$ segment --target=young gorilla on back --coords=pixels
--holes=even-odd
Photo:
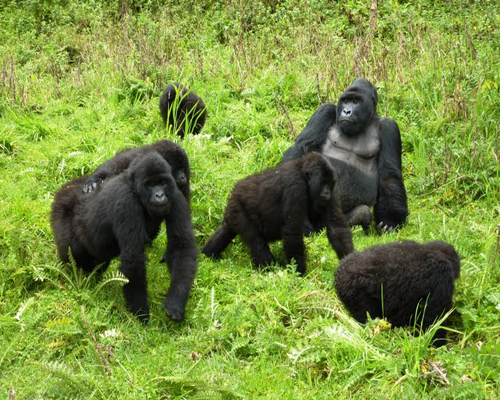
[[[165,139],[156,142],[152,144],[128,149],[119,152],[112,158],[100,165],[93,174],[88,177],[82,186],[82,189],[85,193],[93,191],[103,180],[110,178],[119,174],[129,167],[130,163],[138,156],[142,156],[151,152],[156,152],[162,156],[167,162],[171,166],[172,174],[179,189],[188,201],[190,196],[189,180],[190,176],[190,170],[188,158],[183,148],[176,143]]]
[[[279,165],[279,166],[248,177],[237,183],[230,196],[222,224],[201,250],[207,256],[218,258],[234,237],[239,234],[245,244],[249,246],[253,261],[258,267],[273,263],[274,259],[267,242],[283,239],[287,264],[295,258],[298,272],[303,275],[306,271],[306,261],[303,237],[305,225],[311,217],[322,218],[326,226],[328,239],[340,259],[353,251],[352,236],[333,191],[334,181],[334,173],[329,163],[319,153],[311,153],[303,158]]]
[[[185,306],[196,271],[198,253],[191,223],[189,204],[177,187],[172,175],[170,165],[156,152],[151,152],[134,158],[127,170],[121,174],[103,182],[97,189],[90,193],[82,193],[81,185],[88,177],[82,177],[65,184],[56,194],[52,209],[52,225],[60,259],[64,262],[69,262],[69,248],[77,265],[89,272],[102,264],[101,269],[105,269],[114,257],[119,256],[121,261],[120,271],[130,280],[123,288],[127,308],[145,322],[149,319],[149,311],[144,250],[146,245],[151,243],[157,236],[161,224],[164,219],[167,225],[168,244],[165,256],[171,275],[171,283],[164,305],[170,318],[179,321],[183,319]]]
[[[361,252],[351,254],[342,260],[335,274],[335,287],[339,298],[355,319],[362,323],[366,322],[368,313],[373,318],[384,317],[395,327],[418,324],[424,331],[438,318],[451,309],[455,281],[460,275],[460,258],[453,246],[441,241],[433,241],[423,245],[412,241],[405,241],[401,243],[393,243],[371,247]],[[446,331],[440,328],[435,335],[437,346],[445,343]]]

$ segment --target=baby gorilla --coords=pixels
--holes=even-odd
[[[433,241],[423,245],[412,241],[405,241],[401,243],[393,243],[371,247],[361,252],[351,254],[342,260],[335,274],[335,287],[338,296],[352,316],[361,323],[366,323],[368,313],[373,318],[384,317],[395,327],[418,324],[424,331],[438,318],[451,309],[455,281],[460,275],[460,258],[453,246],[441,241]],[[443,328],[436,331],[436,346],[445,344],[446,332]]]
[[[81,186],[87,177],[82,177],[65,184],[56,194],[52,209],[52,226],[60,259],[64,262],[69,262],[69,248],[77,265],[86,271],[90,272],[102,264],[101,270],[106,269],[113,258],[119,255],[121,262],[120,271],[130,280],[123,288],[127,308],[146,323],[149,317],[144,247],[151,243],[158,234],[161,223],[165,219],[167,226],[168,242],[166,258],[171,275],[171,284],[164,303],[169,318],[179,321],[183,319],[185,306],[197,268],[197,249],[191,222],[189,204],[176,185],[169,165],[157,152],[150,152],[144,155],[134,158],[127,170],[121,174],[106,180],[91,193],[82,193]]]
[[[267,242],[283,239],[286,262],[295,259],[298,271],[302,276],[306,270],[305,246],[303,240],[304,229],[311,216],[323,219],[327,230],[328,239],[340,259],[353,251],[352,236],[333,191],[334,173],[329,163],[319,153],[310,153],[303,158],[285,163],[273,168],[248,177],[237,183],[229,198],[223,223],[203,247],[202,253],[210,257],[218,258],[234,237],[239,234],[245,244],[249,246],[253,261],[258,267],[273,263],[274,259]]]

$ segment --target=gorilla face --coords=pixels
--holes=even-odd
[[[305,171],[308,187],[309,197],[311,203],[312,209],[317,210],[327,205],[333,193],[333,189],[335,182],[334,172],[331,166],[324,157],[323,157],[305,161],[303,168]]]
[[[171,200],[176,184],[172,176],[170,166],[159,154],[151,153],[148,163],[141,162],[141,157],[136,158],[131,164],[130,169],[130,174],[136,188],[136,192],[141,200],[141,202],[150,215],[155,216],[166,216],[170,213]]]
[[[172,171],[176,183],[180,191],[184,194],[186,198],[189,198],[189,181],[187,175],[183,169],[180,169],[176,171]]]
[[[171,190],[165,177],[157,177],[157,180],[152,180],[146,183],[145,187],[149,197],[148,209],[151,214],[160,215],[167,215],[170,210],[170,206],[169,197]]]
[[[351,86],[349,86],[339,99],[337,107],[337,124],[344,134],[352,136],[358,134],[374,116],[378,100],[378,96],[375,88],[371,83],[366,80],[361,78],[356,80]]]

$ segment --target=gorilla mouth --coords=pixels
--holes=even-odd
[[[166,203],[159,203],[151,204],[150,207],[152,213],[157,214],[167,214],[169,211],[169,206],[168,202],[164,202]]]
[[[354,120],[347,118],[343,117],[345,118],[340,117],[339,119],[339,123],[346,124],[354,124],[355,122]]]

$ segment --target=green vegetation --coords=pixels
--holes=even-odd
[[[41,0],[37,1],[2,0],[0,10],[0,396],[14,398],[314,399],[349,398],[498,398],[500,391],[500,272],[499,225],[500,3],[492,0],[420,1],[379,0],[377,33],[369,29],[370,1],[283,0],[207,1],[110,0],[100,1]],[[403,239],[422,241],[444,239],[455,246],[462,257],[462,277],[457,283],[454,312],[449,316],[451,344],[440,349],[428,348],[429,334],[418,336],[410,329],[387,330],[376,320],[363,327],[347,315],[333,291],[333,274],[338,262],[323,233],[306,239],[309,274],[300,279],[292,266],[261,272],[252,269],[249,255],[239,240],[216,262],[200,256],[198,277],[188,304],[186,321],[180,324],[171,322],[160,307],[169,281],[167,268],[159,262],[166,240],[163,232],[148,252],[152,320],[146,328],[125,311],[116,260],[100,281],[58,261],[48,219],[54,193],[65,181],[89,172],[120,149],[150,143],[165,137],[179,141],[163,127],[157,106],[161,90],[173,79],[192,87],[206,102],[209,116],[202,135],[181,140],[192,164],[192,212],[198,242],[201,246],[220,222],[228,193],[238,179],[276,164],[320,102],[335,101],[345,88],[361,75],[375,83],[379,93],[379,114],[396,119],[402,132],[404,173],[411,213],[406,226],[397,233],[364,235],[360,227],[353,231],[356,249]],[[272,250],[282,255],[279,243]]]

